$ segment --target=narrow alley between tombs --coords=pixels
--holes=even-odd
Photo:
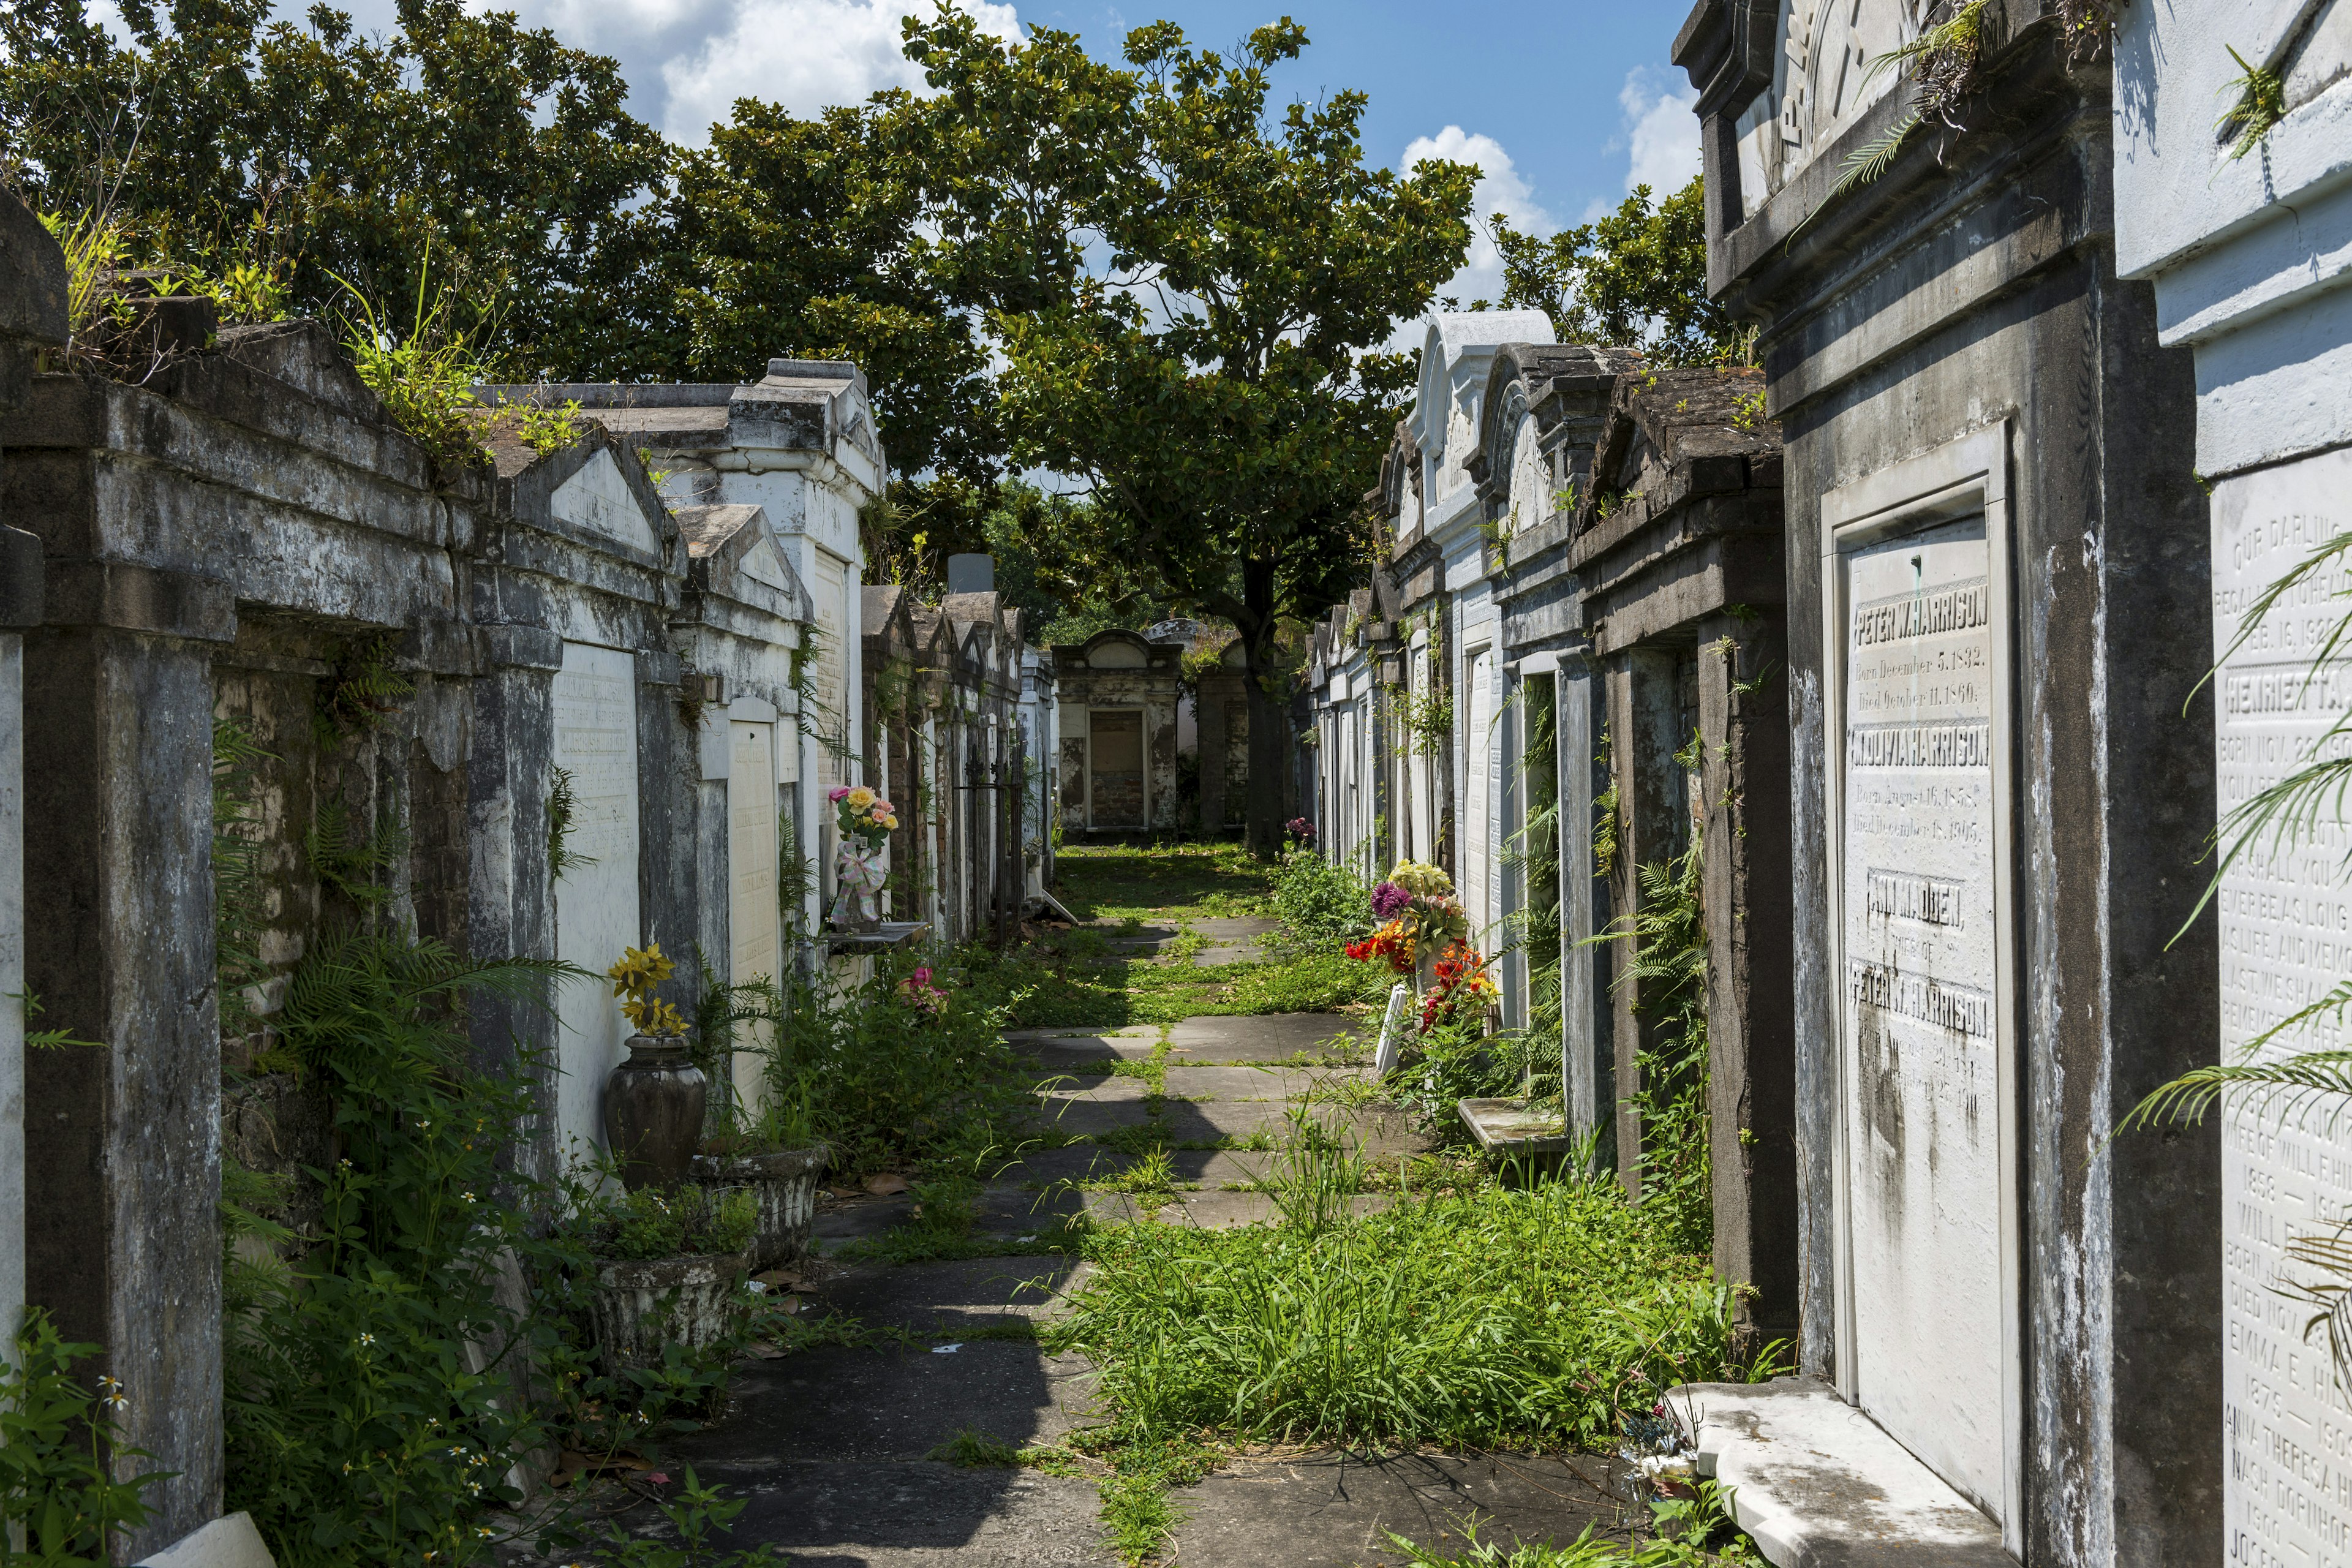
[[[1509,1188],[1471,1146],[1419,1119],[1370,1062],[1388,971],[1304,949],[1280,921],[1264,874],[1233,846],[1066,851],[1060,874],[1076,928],[1038,930],[1013,963],[1026,973],[1086,972],[1094,992],[1049,980],[1023,1004],[1035,1015],[1094,1011],[1107,1021],[1008,1029],[1038,1112],[1019,1142],[985,1151],[968,1169],[835,1173],[815,1216],[811,1253],[764,1279],[789,1309],[784,1330],[741,1362],[716,1420],[660,1445],[658,1468],[614,1471],[641,1496],[672,1500],[688,1475],[742,1503],[726,1546],[771,1545],[823,1568],[1152,1563],[1328,1568],[1453,1560],[1477,1541],[1588,1545],[1548,1563],[1620,1563],[1658,1526],[1615,1436],[1621,1407],[1655,1398],[1639,1335],[1680,1339],[1669,1356],[1710,1349],[1704,1263],[1660,1251],[1613,1188],[1543,1176]],[[1224,1012],[1287,984],[1327,1010]],[[1715,1562],[1697,1547],[1669,1543],[1639,1561]],[[1601,1320],[1629,1311],[1646,1318],[1616,1346]],[[1562,1268],[1560,1244],[1614,1249]],[[1545,1331],[1566,1310],[1589,1318],[1569,1334]],[[650,1508],[634,1515],[658,1539],[675,1534]]]

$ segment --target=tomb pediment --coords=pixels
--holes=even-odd
[[[643,502],[624,474],[611,447],[598,448],[575,472],[557,485],[549,500],[549,514],[554,519],[658,558],[663,545]]]

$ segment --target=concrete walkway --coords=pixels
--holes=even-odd
[[[1037,1063],[1055,1126],[1084,1140],[1030,1152],[997,1171],[978,1207],[977,1230],[1005,1240],[1006,1256],[900,1266],[814,1260],[803,1268],[807,1310],[851,1313],[869,1328],[902,1328],[928,1338],[912,1347],[819,1349],[746,1366],[726,1417],[676,1445],[676,1458],[749,1500],[732,1543],[774,1542],[805,1568],[1000,1568],[1118,1563],[1103,1543],[1094,1479],[1016,1468],[961,1468],[927,1457],[963,1431],[1017,1447],[1054,1446],[1097,1418],[1084,1362],[1045,1354],[1029,1331],[1084,1267],[1060,1256],[1020,1255],[1020,1245],[1082,1205],[1102,1219],[1235,1226],[1266,1220],[1272,1201],[1244,1187],[1265,1172],[1271,1152],[1219,1144],[1271,1143],[1302,1096],[1318,1117],[1351,1123],[1368,1155],[1392,1159],[1421,1148],[1397,1114],[1374,1105],[1349,1110],[1339,1096],[1366,1073],[1361,1021],[1318,1015],[1206,1019],[1106,1032],[1034,1031],[1015,1039]],[[1462,1524],[1475,1518],[1488,1536],[1570,1541],[1590,1522],[1613,1531],[1624,1518],[1602,1459],[1424,1453],[1378,1458],[1308,1450],[1246,1455],[1174,1498],[1183,1516],[1174,1556],[1186,1568],[1342,1568],[1402,1562],[1384,1534],[1392,1530],[1427,1544],[1460,1543]],[[909,1196],[833,1196],[818,1219],[821,1249],[834,1253],[906,1217]],[[1075,1186],[1129,1168],[1125,1141],[1147,1130],[1171,1150],[1175,1191],[1135,1195]]]

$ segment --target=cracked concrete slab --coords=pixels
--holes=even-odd
[[[1509,1545],[1513,1539],[1568,1544],[1587,1526],[1622,1542],[1626,1511],[1610,1489],[1610,1462],[1597,1457],[1460,1456],[1424,1453],[1376,1459],[1321,1451],[1280,1459],[1242,1459],[1173,1497],[1186,1516],[1176,1532],[1176,1559],[1187,1568],[1256,1568],[1272,1563],[1293,1568],[1389,1568],[1408,1561],[1386,1539],[1391,1531],[1423,1545],[1459,1550],[1465,1523],[1475,1522],[1482,1537]]]

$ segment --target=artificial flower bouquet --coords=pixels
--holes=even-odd
[[[1346,944],[1345,953],[1350,960],[1384,962],[1398,973],[1411,973],[1414,963],[1414,941],[1401,920],[1390,920],[1374,931],[1367,939]]]
[[[935,983],[934,971],[928,966],[918,966],[909,975],[898,983],[897,989],[901,1000],[933,1023],[943,1017],[949,1000],[948,993]]]
[[[837,807],[837,824],[845,843],[854,839],[870,848],[879,848],[898,825],[892,804],[866,785],[839,786],[828,793],[828,800]]]
[[[670,978],[675,969],[673,961],[661,952],[657,941],[642,949],[627,948],[622,958],[605,973],[614,984],[613,995],[623,999],[623,1010],[640,1034],[657,1037],[683,1036],[686,1022],[673,1005],[652,996],[653,988]]]
[[[1469,933],[1468,918],[1445,872],[1433,865],[1407,860],[1398,862],[1387,878],[1373,889],[1371,905],[1374,920],[1399,924],[1414,949],[1437,948],[1464,942]],[[1400,970],[1412,967],[1410,957]]]
[[[1435,963],[1435,981],[1424,995],[1420,1031],[1425,1035],[1436,1027],[1455,1022],[1465,1005],[1472,1007],[1471,1018],[1484,1020],[1487,1006],[1499,996],[1499,987],[1486,967],[1486,961],[1466,943],[1456,942],[1447,948]]]

